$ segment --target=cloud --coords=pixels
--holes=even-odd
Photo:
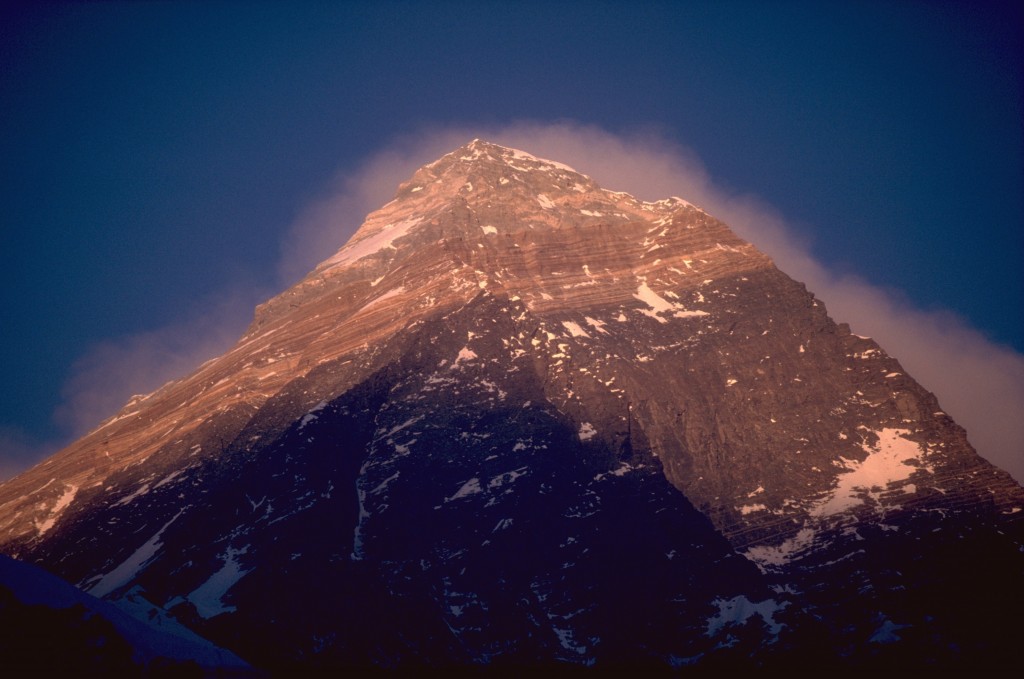
[[[318,264],[336,252],[354,233],[368,214],[390,201],[400,183],[408,179],[419,167],[468,142],[464,132],[453,130],[432,130],[428,134],[402,136],[355,168],[340,171],[326,185],[288,228],[281,247],[281,255],[277,270],[280,283],[284,286],[294,284]]]
[[[96,428],[101,422],[114,415],[135,395],[150,393],[169,381],[185,377],[205,361],[223,353],[235,343],[252,319],[254,306],[271,295],[272,291],[236,280],[225,288],[196,301],[190,314],[159,327],[111,338],[88,347],[73,364],[61,390],[61,401],[51,417],[62,433],[48,440],[39,440],[19,428],[0,427],[0,482],[27,469]]]
[[[54,414],[55,421],[75,438],[95,428],[100,422],[116,413],[133,395],[149,393],[170,380],[185,376],[203,362],[226,351],[239,337],[251,319],[253,307],[264,295],[242,286],[234,286],[195,303],[193,315],[155,329],[107,340],[92,346],[73,364],[70,375],[62,390],[63,401]]]
[[[395,141],[353,173],[336,178],[329,193],[310,208],[292,228],[289,239],[304,246],[292,248],[283,260],[293,270],[307,271],[331,254],[353,233],[367,212],[389,201],[399,183],[407,179],[415,169],[474,138],[479,137],[572,165],[606,188],[625,191],[647,200],[677,195],[706,209],[771,257],[783,271],[804,284],[824,302],[834,320],[849,323],[856,333],[871,336],[923,386],[936,394],[944,410],[967,430],[969,440],[982,455],[1024,482],[1024,362],[1024,355],[990,340],[965,320],[946,310],[917,308],[899,292],[882,288],[856,276],[832,271],[815,257],[806,236],[794,229],[772,205],[754,196],[738,195],[716,184],[695,155],[654,128],[616,134],[597,127],[566,121],[555,123],[520,122],[502,126],[450,126],[422,130]]]

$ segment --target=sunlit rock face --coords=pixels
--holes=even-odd
[[[251,326],[231,351],[150,395],[134,399],[116,416],[36,468],[0,486],[0,543],[4,552],[35,563],[112,602],[141,598],[257,666],[269,668],[353,666],[568,665],[679,667],[931,664],[997,665],[1010,659],[1024,572],[1024,491],[1006,474],[979,458],[939,404],[875,343],[830,320],[822,303],[713,217],[678,197],[651,203],[602,188],[566,166],[477,140],[418,170],[345,246],[293,287],[258,308]]]

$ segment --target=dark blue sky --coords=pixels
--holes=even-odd
[[[287,228],[336,173],[354,169],[396,137],[437,126],[569,119],[619,133],[648,129],[697,153],[715,182],[735,193],[755,195],[777,207],[832,271],[851,272],[902,295],[918,309],[950,309],[996,341],[1024,352],[1024,174],[1022,12],[1020,3],[868,2],[544,2],[377,2],[319,3],[5,3],[0,10],[0,278],[3,309],[0,338],[7,387],[0,396],[0,456],[26,458],[76,432],[54,419],[79,360],[100,344],[183,321],[225,289],[244,290],[239,319],[282,284],[275,274]]]

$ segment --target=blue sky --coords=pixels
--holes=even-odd
[[[332,188],[364,171],[381,153],[450,130],[499,129],[525,121],[583,126],[695,157],[720,196],[752,197],[785,219],[787,233],[835,277],[855,276],[909,308],[964,327],[1014,356],[1024,351],[1024,173],[1022,13],[1019,3],[871,2],[555,2],[5,3],[0,10],[0,290],[3,306],[0,343],[8,385],[0,396],[0,479],[112,413],[95,390],[113,391],[119,404],[135,391],[151,390],[204,353],[216,352],[243,330],[254,305],[291,282],[281,267],[302,216]]]

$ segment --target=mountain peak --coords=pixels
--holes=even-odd
[[[554,170],[576,174],[581,174],[573,168],[563,163],[538,157],[521,150],[484,141],[478,139],[468,145],[472,152],[484,154],[495,154],[508,165],[516,169],[523,169],[523,164],[527,165],[529,169]]]
[[[1016,649],[1019,624],[1006,598],[1024,578],[1024,489],[979,457],[936,400],[875,343],[833,322],[820,301],[717,219],[677,198],[651,203],[605,189],[566,166],[476,139],[415,172],[332,259],[258,309],[250,330],[229,351],[127,408],[54,457],[0,487],[0,551],[33,561],[109,602],[139,599],[259,665],[280,670],[340,666],[432,667],[475,663],[678,666],[695,661],[719,668],[745,658],[751,667],[785,666],[797,659],[852,667],[989,662]],[[997,566],[978,579],[978,562]]]
[[[478,139],[474,140],[420,168],[409,181],[399,187],[398,195],[429,184],[440,184],[444,188],[461,188],[464,183],[478,177],[484,183],[495,183],[507,189],[524,184],[550,192],[551,187],[543,185],[553,183],[562,187],[591,188],[599,188],[589,178],[567,165],[538,157],[524,151]],[[506,197],[513,195],[506,192]]]
[[[646,203],[627,193],[604,189],[587,176],[562,163],[537,157],[527,152],[478,139],[468,143],[417,170],[410,179],[400,185],[393,200],[369,216],[364,224],[338,252],[319,266],[319,271],[353,263],[371,256],[389,256],[397,250],[396,243],[427,225],[438,227],[427,231],[430,238],[475,237],[482,233],[507,234],[523,229],[559,229],[600,224],[620,225],[630,222],[651,222],[664,226],[678,211],[703,212],[685,200],[674,197]]]
[[[537,157],[524,151],[477,138],[426,166],[430,167],[442,163],[448,158],[460,163],[483,164],[490,162],[498,162],[520,171],[549,171],[554,170],[576,174],[580,174],[573,168],[562,163]]]

